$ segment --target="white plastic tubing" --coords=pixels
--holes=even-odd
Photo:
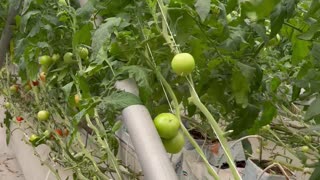
[[[177,176],[166,152],[163,146],[160,138],[153,123],[153,121],[146,107],[142,105],[133,105],[126,108],[122,111],[123,122],[129,133],[139,161],[142,168],[145,180],[178,180]],[[131,78],[126,80],[116,82],[116,88],[132,93],[138,96],[139,92],[136,84]],[[79,0],[81,7],[89,0]]]

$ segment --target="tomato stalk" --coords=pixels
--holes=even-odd
[[[108,142],[106,142],[105,138],[104,140],[101,138],[99,130],[93,124],[90,119],[89,115],[87,113],[86,116],[86,120],[89,127],[96,133],[98,142],[102,145],[102,148],[106,150],[108,154],[111,159],[111,161],[116,171],[118,178],[118,179],[122,180],[121,172],[118,164],[117,161],[112,152],[110,149]],[[100,119],[94,118],[96,119],[96,123],[98,124],[102,123],[98,120]],[[95,115],[97,115],[97,112],[95,112]]]
[[[232,156],[231,151],[227,143],[227,141],[225,137],[224,138],[224,133],[222,129],[221,129],[216,121],[212,115],[206,107],[200,100],[197,93],[194,88],[192,83],[187,77],[187,79],[189,83],[189,88],[191,96],[190,100],[191,100],[192,104],[193,102],[197,107],[206,117],[208,121],[215,133],[224,151],[227,158],[227,161],[229,165],[233,175],[235,179],[241,179],[241,177],[237,169]]]

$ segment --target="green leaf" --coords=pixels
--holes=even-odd
[[[242,11],[245,11],[242,13],[246,13],[246,15],[253,18],[258,20],[263,19],[269,16],[270,16],[270,14],[274,9],[276,5],[281,1],[279,0],[261,0],[259,1],[246,1],[243,3],[241,3]],[[253,12],[254,14],[251,13]]]
[[[8,145],[10,141],[11,133],[11,129],[10,131],[11,127],[11,121],[13,117],[12,116],[10,112],[9,111],[5,111],[5,114],[4,123],[6,127],[6,144]]]
[[[62,87],[63,92],[64,91],[66,99],[67,100],[70,95],[72,88],[74,84],[74,82],[71,82]]]
[[[263,108],[262,109],[263,111],[261,116],[260,119],[254,122],[254,126],[249,130],[250,134],[254,134],[254,133],[258,132],[258,130],[262,127],[271,123],[273,119],[277,116],[277,111],[276,107],[270,102],[268,101],[263,104]]]
[[[228,128],[234,130],[233,134],[231,135],[235,136],[239,135],[241,133],[246,130],[251,128],[254,124],[254,123],[257,118],[259,114],[260,110],[259,108],[253,105],[249,104],[246,108],[242,109],[237,109],[237,111],[232,123]]]
[[[144,67],[133,65],[129,66],[125,66],[120,69],[120,74],[127,73],[128,73],[129,77],[129,78],[133,78],[137,83],[139,87],[139,90],[144,92],[140,92],[140,96],[143,100],[143,96],[147,96],[151,94],[152,93],[152,89],[150,85],[149,80],[151,76],[151,70]]]
[[[28,21],[30,17],[41,13],[41,11],[36,11],[37,10],[33,11],[30,11],[24,15],[22,17],[20,26],[20,30],[23,32],[25,32],[27,25]]]
[[[117,110],[121,110],[129,106],[133,105],[142,104],[142,103],[138,97],[131,93],[130,93],[122,91],[120,92],[115,92],[108,96],[104,98],[99,106],[103,108],[102,109],[112,108]]]
[[[313,42],[313,47],[312,45],[311,53],[312,57],[316,60],[316,62],[320,63],[320,43],[316,42]]]
[[[95,32],[92,38],[92,49],[93,51],[92,56],[95,58],[98,52],[106,41],[110,41],[110,38],[112,33],[119,25],[120,27],[121,19],[122,18],[112,17],[114,18],[110,18],[106,19],[106,23],[101,24],[99,27]]]
[[[26,70],[28,78],[32,80],[36,80],[38,75],[39,70],[39,66],[37,62],[31,61],[27,61],[26,64],[27,64],[26,66]]]
[[[311,175],[312,176],[308,179],[311,180],[319,180],[320,178],[320,163],[318,163],[318,164]]]
[[[241,70],[234,70],[232,74],[231,84],[232,92],[235,98],[237,104],[239,104],[245,107],[248,105],[248,96],[250,89],[249,84],[247,78],[239,71]]]
[[[204,22],[210,11],[211,5],[211,0],[197,0],[196,4],[195,2],[195,7],[197,12],[200,17],[201,21]]]
[[[225,8],[226,10],[226,14],[228,14],[234,10],[237,6],[238,4],[238,0],[228,0],[228,1]]]
[[[310,51],[309,46],[310,46],[310,42],[305,41],[297,39],[294,44],[293,46],[292,53],[292,63],[295,65],[299,64],[305,57],[307,57]]]
[[[308,41],[313,39],[319,36],[320,34],[320,23],[314,23],[316,24],[312,24],[308,31],[303,33],[299,35],[298,34],[298,38],[302,40],[306,40]]]
[[[80,91],[81,89],[81,93],[83,97],[83,98],[87,98],[91,96],[90,94],[90,90],[88,81],[82,76],[78,75],[80,76],[77,76],[77,81],[79,85]]]
[[[304,119],[307,120],[309,120],[320,114],[320,99],[318,96],[310,105],[307,111],[306,112]]]
[[[77,12],[77,16],[82,16],[88,18],[90,18],[93,13],[94,15],[94,11],[97,9],[94,7],[94,1],[88,0],[90,1],[86,1],[88,2],[84,4],[81,8],[77,9],[76,14]]]
[[[274,77],[271,79],[269,87],[270,87],[270,91],[276,93],[276,92],[278,88],[281,83],[281,79],[277,76],[275,77]]]
[[[30,4],[32,1],[33,0],[24,0],[22,12],[21,13],[22,15],[26,13],[29,8]]]
[[[286,17],[286,12],[284,8],[281,4],[280,4],[276,6],[276,7],[273,11],[270,16],[271,24],[271,28],[270,39],[271,39],[276,36],[276,35],[280,30],[281,29],[283,24]]]
[[[312,2],[308,11],[307,12],[305,17],[308,18],[308,17],[312,17],[320,8],[320,1],[318,0],[312,0]]]
[[[73,42],[75,46],[80,45],[78,44],[83,44],[90,45],[91,41],[91,31],[93,30],[93,26],[92,23],[89,23],[81,27],[81,29],[76,32],[73,37]]]

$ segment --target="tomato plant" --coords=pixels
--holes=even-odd
[[[155,118],[154,124],[168,152],[175,153],[180,151],[183,144],[183,137],[192,140],[193,132],[210,142],[219,141],[224,148],[230,169],[236,179],[240,179],[227,146],[226,141],[255,136],[274,142],[276,146],[290,152],[302,164],[296,165],[290,164],[287,168],[301,172],[305,167],[315,168],[311,178],[319,180],[319,136],[318,127],[320,123],[319,96],[319,88],[320,74],[319,70],[320,42],[318,31],[319,27],[319,2],[315,0],[282,0],[238,1],[233,0],[215,1],[204,0],[184,1],[151,1],[90,1],[81,7],[76,1],[25,1],[13,18],[6,17],[9,12],[9,1],[0,2],[0,31],[7,35],[5,20],[13,19],[15,26],[10,32],[14,34],[9,41],[0,52],[0,92],[11,106],[6,112],[6,122],[16,123],[12,117],[24,116],[27,120],[25,127],[41,138],[45,130],[53,132],[57,129],[66,138],[54,138],[51,142],[40,141],[49,146],[56,161],[63,166],[73,170],[75,179],[86,178],[92,179],[97,175],[99,179],[121,179],[122,173],[136,179],[138,175],[128,166],[116,158],[119,146],[115,133],[121,126],[117,118],[122,110],[130,105],[143,104]],[[139,92],[139,98],[129,93],[121,92],[115,88],[116,82],[128,78],[136,82]],[[105,148],[95,149],[79,146],[85,143],[78,138],[79,129],[85,130],[91,143],[95,146]],[[285,167],[291,160],[281,163],[277,158],[279,154],[273,152],[275,162]],[[258,147],[251,147],[250,143],[243,141],[248,153]],[[106,166],[111,169],[100,168],[100,162],[115,162]],[[207,162],[208,171],[216,178],[214,171]],[[116,173],[118,177],[109,177],[109,170]],[[54,117],[55,121],[42,122],[50,117]],[[82,153],[75,158],[71,154]],[[200,146],[196,152],[202,154]],[[26,89],[19,90],[18,84]]]

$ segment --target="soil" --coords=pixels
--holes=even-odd
[[[262,169],[264,169],[268,167],[272,162],[268,160],[261,160],[261,161],[259,164],[259,160],[255,159],[251,159],[254,163]],[[270,174],[283,175],[282,171],[281,170],[278,166],[274,166],[272,167],[266,171],[266,172]],[[288,175],[293,175],[287,168],[283,167],[283,168]]]

